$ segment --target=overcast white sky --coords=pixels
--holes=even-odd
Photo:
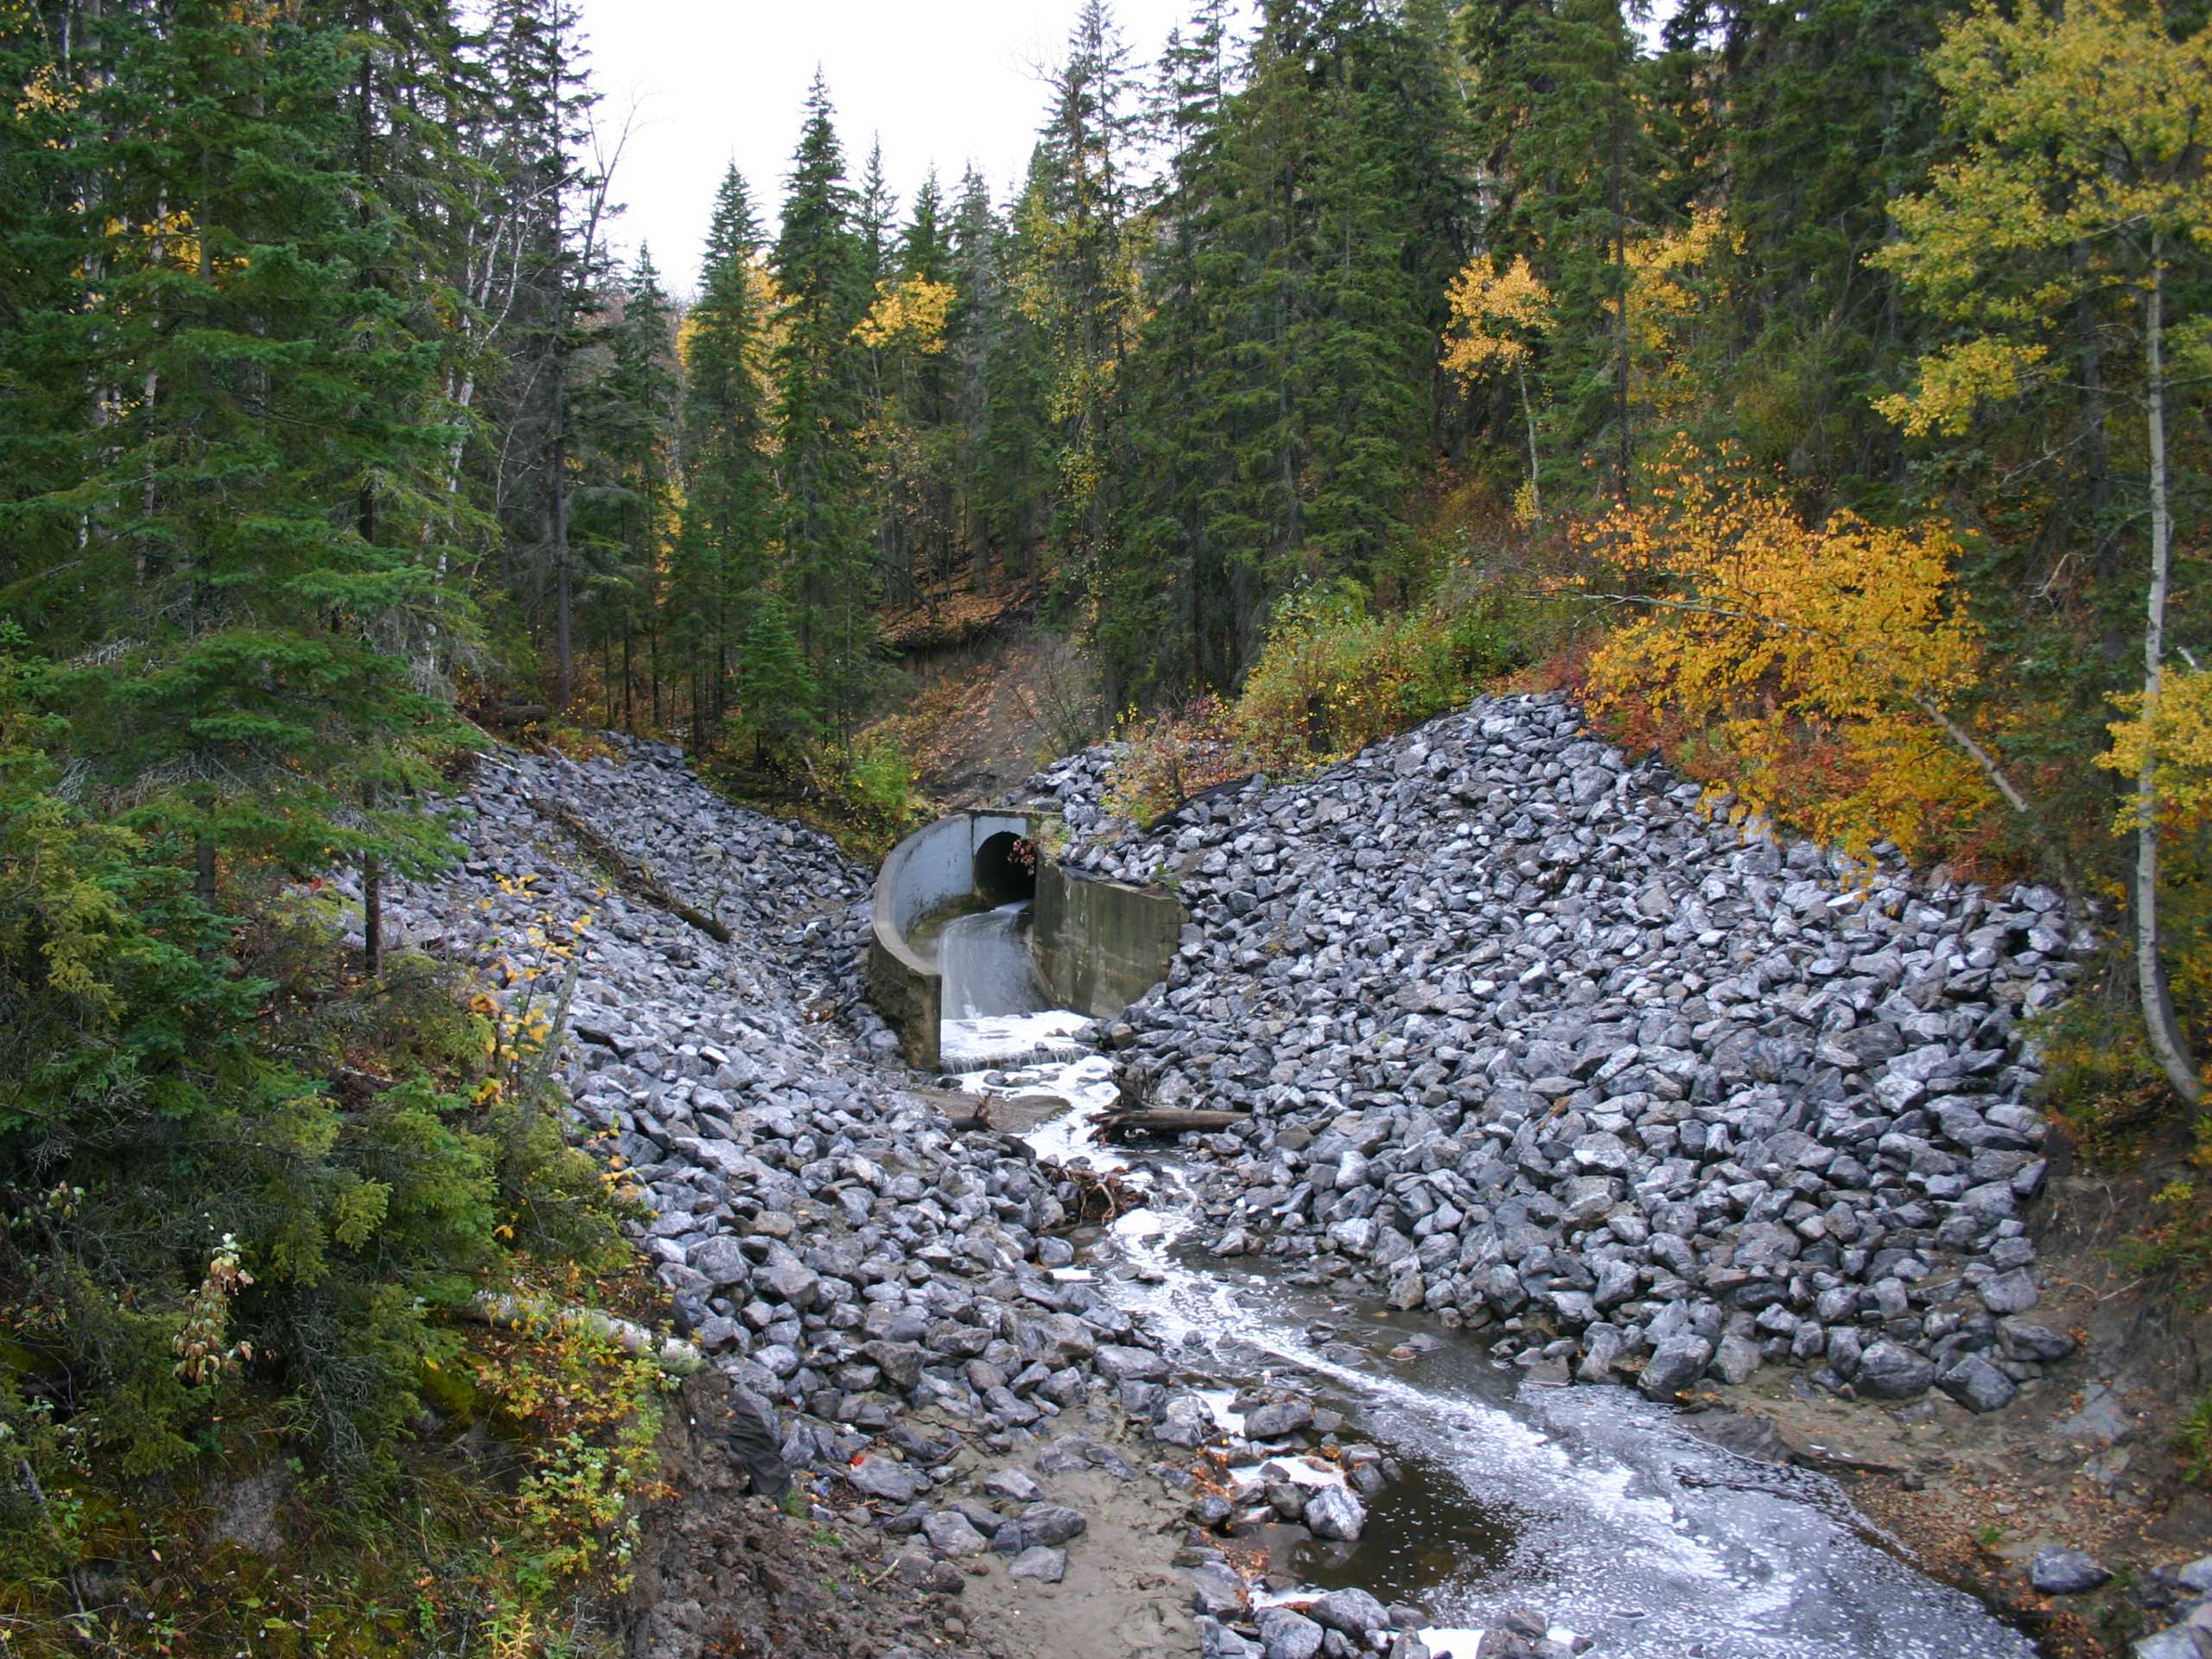
[[[684,293],[694,285],[715,188],[733,158],[745,176],[765,225],[772,229],[798,133],[801,101],[818,63],[828,80],[850,170],[857,178],[874,137],[880,133],[887,175],[905,207],[933,160],[949,192],[972,159],[1001,199],[1025,169],[1046,98],[1038,69],[1059,59],[1080,0],[581,0],[602,119],[612,127],[635,102],[638,118],[614,181],[614,196],[628,206],[614,232],[625,255],[645,241],[670,289]],[[1113,12],[1137,67],[1148,73],[1170,29],[1185,22],[1188,0],[1115,0]]]

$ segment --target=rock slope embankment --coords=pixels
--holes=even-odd
[[[1594,740],[1560,698],[1487,699],[1307,779],[1271,788],[1262,778],[1208,793],[1141,835],[1100,805],[1110,750],[1090,750],[1032,777],[1031,791],[1065,816],[1074,868],[1176,887],[1192,914],[1171,976],[1111,1033],[1127,1088],[1154,1103],[1249,1109],[1247,1125],[1203,1141],[1214,1251],[1318,1255],[1316,1272],[1363,1281],[1395,1303],[1492,1332],[1502,1351],[1669,1396],[1709,1374],[1739,1382],[1764,1360],[1800,1363],[1832,1388],[1894,1400],[1939,1387],[1976,1411],[2001,1408],[2072,1344],[2033,1318],[2039,1291],[2026,1209],[2045,1179],[2044,1123],[2028,1096],[2039,1076],[2023,1021],[2063,998],[2090,941],[2050,890],[1926,881],[1888,860],[1863,870],[1805,842],[1777,843],[1700,809],[1699,786]]]
[[[894,1036],[858,998],[869,879],[824,836],[729,805],[697,782],[671,747],[620,739],[621,754],[579,763],[556,755],[490,754],[453,811],[465,859],[440,880],[393,885],[385,908],[393,940],[474,964],[513,1005],[528,997],[550,1014],[567,964],[529,978],[550,943],[575,951],[563,1068],[578,1134],[621,1158],[653,1211],[640,1240],[672,1296],[678,1325],[728,1380],[746,1443],[776,1447],[819,1505],[903,1543],[893,1566],[906,1592],[959,1591],[977,1552],[1056,1583],[1089,1517],[1058,1494],[1072,1470],[1135,1483],[1141,1475],[1106,1442],[1122,1429],[1122,1392],[1170,1373],[1150,1339],[1090,1284],[1054,1278],[1073,1251],[1050,1232],[1066,1215],[1053,1179],[1016,1141],[950,1130],[944,1117],[902,1088]],[[656,1608],[641,1653],[691,1655],[714,1639],[698,1605],[678,1599]],[[606,864],[606,850],[728,933],[727,941],[655,902]],[[753,1457],[756,1482],[774,1488],[774,1459]],[[599,849],[579,845],[572,823],[585,823]]]

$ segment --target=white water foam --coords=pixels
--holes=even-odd
[[[1571,1430],[1568,1402],[1504,1408],[1460,1390],[1438,1394],[1384,1372],[1344,1366],[1324,1356],[1306,1333],[1306,1319],[1264,1279],[1184,1265],[1173,1253],[1205,1224],[1173,1165],[1129,1174],[1151,1180],[1152,1205],[1116,1218],[1111,1238],[1136,1275],[1107,1274],[1119,1301],[1175,1351],[1185,1336],[1226,1340],[1331,1380],[1363,1401],[1382,1440],[1425,1447],[1464,1484],[1470,1501],[1502,1503],[1535,1518],[1534,1549],[1507,1568],[1533,1600],[1552,1600],[1627,1659],[1677,1659],[1687,1640],[1711,1642],[1723,1630],[1732,1659],[2012,1659],[2032,1649],[1977,1611],[1962,1615],[1936,1602],[1964,1599],[1900,1568],[1829,1521],[1732,1499],[1740,1516],[1667,1475],[1669,1433],[1655,1421],[1652,1439],[1556,1440],[1529,1419]],[[947,1021],[943,1052],[968,1092],[1048,1093],[1071,1101],[1071,1109],[1024,1137],[1043,1160],[1128,1172],[1128,1161],[1099,1144],[1096,1119],[1117,1103],[1111,1061],[1086,1046],[1092,1022],[1062,1009]],[[1429,1611],[1440,1622],[1421,1634],[1433,1653],[1471,1659],[1504,1586],[1477,1579],[1436,1585]],[[1232,1390],[1203,1395],[1224,1430],[1242,1434]],[[1311,1600],[1319,1591],[1255,1595],[1255,1606]],[[1789,1546],[1763,1540],[1764,1525],[1793,1528]],[[1871,1556],[1847,1567],[1823,1564],[1837,1553]],[[1237,1490],[1249,1491],[1260,1471],[1240,1469]],[[1811,1617],[1793,1605],[1808,1591],[1819,1605]],[[1629,1398],[1624,1421],[1636,1422],[1643,1403]]]
[[[1088,1016],[1059,1008],[943,1020],[940,1030],[940,1063],[949,1071],[968,1071],[1013,1065],[1035,1066],[1042,1056],[1074,1060],[1089,1052],[1084,1045],[1095,1025]]]
[[[1484,1630],[1452,1627],[1431,1627],[1417,1630],[1414,1637],[1429,1649],[1433,1659],[1474,1659],[1484,1633]]]

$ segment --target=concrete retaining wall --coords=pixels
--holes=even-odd
[[[941,820],[903,841],[887,859],[874,883],[873,925],[865,980],[870,1001],[901,1034],[906,1058],[918,1069],[933,1069],[938,1062],[942,1000],[942,982],[933,957],[917,951],[906,940],[919,918],[975,891],[976,852],[991,836],[1007,832],[1025,837],[1032,832],[1029,818],[1017,814],[972,811]]]
[[[943,819],[902,842],[886,861],[876,879],[866,984],[870,1001],[899,1033],[908,1064],[926,1071],[938,1065],[943,1007],[943,983],[934,953],[909,944],[910,932],[923,918],[977,891],[979,852],[997,835],[1031,836],[1032,821],[1023,815],[978,810]],[[1113,1015],[1166,976],[1186,918],[1181,902],[1166,892],[1076,876],[1049,862],[1037,872],[1031,946],[1039,981],[1056,1005],[1102,1018]],[[1007,873],[987,856],[986,878],[1001,880]]]
[[[1040,981],[1057,1005],[1101,1018],[1114,1015],[1167,976],[1186,918],[1182,904],[1168,892],[1077,876],[1052,863],[1039,873],[1031,946]]]

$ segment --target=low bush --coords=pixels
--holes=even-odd
[[[2176,1434],[2176,1448],[2183,1473],[2190,1479],[2200,1484],[2212,1485],[2212,1393],[2200,1398]]]
[[[2143,1036],[2139,1018],[2126,989],[2126,964],[2109,951],[2069,1000],[2031,1026],[2046,1074],[2038,1095],[2044,1109],[2064,1128],[2081,1157],[2092,1167],[2105,1172],[2120,1171],[2136,1163],[2153,1144],[2170,1137],[2175,1123],[2175,1104]]]
[[[1465,703],[1482,683],[1516,664],[1517,652],[1496,599],[1486,595],[1456,607],[1433,602],[1399,613],[1376,613],[1357,584],[1342,582],[1312,586],[1288,597],[1276,608],[1263,648],[1237,701],[1233,724],[1238,740],[1262,762],[1274,766],[1305,766],[1343,757],[1375,741]]]
[[[856,861],[877,863],[899,841],[927,822],[932,805],[917,787],[917,770],[894,733],[880,730],[862,734],[849,747],[791,751],[770,763],[748,768],[708,764],[702,774],[729,798],[771,815],[796,817],[831,836]]]
[[[1211,694],[1203,694],[1148,715],[1132,709],[1124,716],[1118,739],[1123,747],[1109,772],[1105,803],[1109,812],[1146,827],[1192,794],[1253,771],[1252,758],[1235,732],[1232,709]]]

